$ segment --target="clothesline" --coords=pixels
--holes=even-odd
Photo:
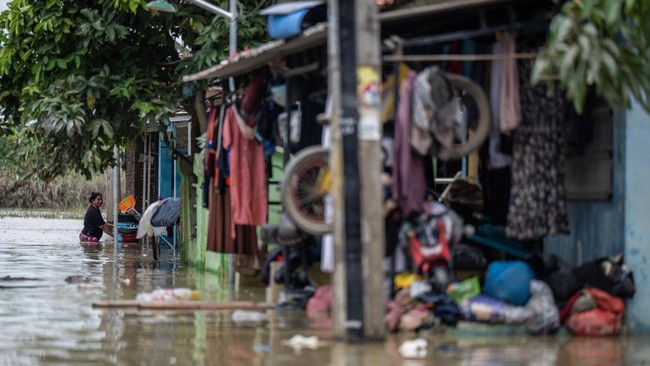
[[[381,59],[386,62],[401,62],[408,61],[412,62],[427,61],[484,61],[508,59],[532,59],[536,58],[538,54],[534,52],[530,53],[517,53],[496,55],[492,54],[437,54],[415,55],[391,55],[385,56]]]

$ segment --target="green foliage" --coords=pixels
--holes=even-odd
[[[186,45],[190,45],[193,57],[182,61],[176,70],[182,75],[192,74],[212,66],[223,60],[228,58],[229,52],[228,46],[229,42],[229,22],[220,17],[205,17],[205,11],[200,9],[198,14],[195,6],[190,5],[179,8],[180,27],[184,30],[191,28],[195,33],[189,34],[184,40]],[[271,0],[261,1],[254,1],[249,0],[238,2],[237,32],[238,40],[238,49],[253,48],[262,44],[268,40],[265,18],[256,16],[259,9],[271,4]],[[212,1],[215,5],[228,10],[228,0]]]
[[[142,132],[145,123],[157,121],[164,113],[175,110],[181,97],[175,86],[177,77],[170,68],[161,67],[159,62],[168,62],[176,59],[171,18],[152,17],[142,7],[143,1],[109,1],[85,2],[85,7],[78,6],[79,2],[62,0],[15,0],[9,3],[9,10],[0,14],[0,22],[6,31],[0,38],[3,46],[0,52],[0,105],[4,106],[3,117],[4,123],[20,130],[22,138],[38,141],[38,152],[20,144],[18,153],[31,160],[31,167],[45,180],[74,169],[89,178],[94,171],[102,171],[113,162],[112,149],[114,145],[122,146]],[[171,33],[161,32],[165,29],[172,29]],[[31,122],[31,128],[23,127]]]
[[[158,121],[166,122],[169,115],[183,107],[190,108],[194,104],[182,94],[181,76],[213,65],[226,56],[228,48],[228,21],[193,5],[180,3],[178,14],[157,14],[144,8],[148,0],[102,0],[83,2],[71,0],[15,0],[8,2],[9,10],[0,13],[0,45],[0,136],[9,136],[5,141],[21,139],[19,144],[0,144],[0,151],[12,150],[2,164],[17,164],[47,180],[74,170],[89,179],[94,172],[101,172],[113,164],[113,146],[122,146],[140,135],[148,123],[158,126]],[[263,4],[248,0],[240,2],[239,43],[242,47],[253,46],[265,41],[264,20],[250,11]]]
[[[561,13],[555,16],[551,24],[551,32],[545,51],[538,57],[533,74],[533,82],[559,75],[560,84],[578,111],[582,111],[588,88],[594,84],[597,92],[613,106],[622,106],[629,107],[633,97],[646,111],[650,112],[650,23],[647,19],[650,15],[650,2],[646,0],[573,0],[564,4]]]

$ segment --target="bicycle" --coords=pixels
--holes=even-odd
[[[312,146],[299,151],[285,169],[285,173],[281,183],[281,197],[286,214],[297,227],[306,232],[315,235],[322,235],[333,231],[332,224],[326,220],[325,198],[331,189],[332,179],[329,167],[329,149],[321,146]],[[452,85],[459,93],[462,104],[466,107],[471,102],[475,103],[478,110],[478,119],[466,122],[467,130],[465,136],[460,136],[454,145],[450,147],[442,147],[437,153],[437,157],[442,157],[446,160],[456,160],[477,150],[483,143],[489,134],[490,120],[490,109],[488,99],[482,88],[470,79],[464,76],[455,74],[446,74]]]

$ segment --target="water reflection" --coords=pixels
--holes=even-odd
[[[151,291],[156,288],[184,287],[197,288],[204,299],[215,300],[239,299],[263,300],[263,288],[248,288],[235,291],[225,284],[223,277],[198,271],[166,256],[158,263],[144,253],[141,246],[133,245],[115,248],[111,245],[81,246],[75,241],[80,221],[2,218],[0,226],[0,365],[275,365],[290,366],[343,365],[366,366],[397,365],[409,366],[432,365],[463,365],[472,366],[517,365],[543,366],[550,365],[642,365],[650,356],[644,339],[595,338],[503,336],[497,337],[429,336],[428,358],[421,360],[404,360],[397,350],[404,340],[415,338],[414,334],[390,335],[383,343],[347,344],[333,342],[330,330],[312,328],[302,312],[289,310],[268,311],[266,321],[234,322],[229,311],[137,311],[130,309],[99,310],[92,308],[92,303],[104,299],[133,299],[138,293]],[[322,341],[317,349],[293,349],[282,342],[297,334],[315,335]],[[75,276],[84,280],[65,282],[66,278]]]

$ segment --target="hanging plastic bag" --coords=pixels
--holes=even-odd
[[[291,111],[290,128],[290,141],[295,144],[300,142],[301,128],[302,114],[299,103],[298,108]],[[287,135],[288,113],[284,112],[278,115],[278,126],[280,135],[283,141],[287,141]]]

